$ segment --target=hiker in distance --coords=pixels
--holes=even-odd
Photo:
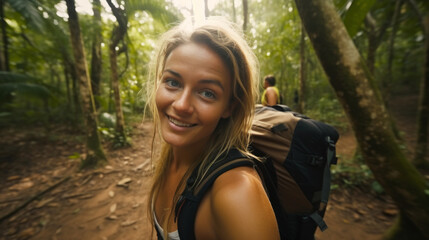
[[[151,77],[152,85],[149,104],[155,123],[155,135],[161,136],[160,157],[153,162],[156,164],[152,187],[148,198],[149,216],[159,239],[241,240],[280,239],[275,215],[258,174],[254,168],[245,166],[233,168],[217,177],[201,198],[200,204],[194,204],[187,196],[188,190],[206,180],[208,169],[226,157],[232,151],[238,150],[243,156],[249,158],[253,156],[247,149],[249,142],[249,130],[251,126],[258,89],[258,62],[244,39],[242,33],[230,23],[219,19],[207,20],[198,26],[192,26],[187,22],[173,28],[164,34],[155,57]]]
[[[272,106],[280,103],[280,94],[278,88],[274,85],[276,84],[276,80],[274,76],[272,75],[268,75],[264,77],[264,82],[263,84],[264,90],[262,94],[261,100],[261,104],[265,106]]]

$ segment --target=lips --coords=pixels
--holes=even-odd
[[[179,127],[192,127],[196,125],[197,124],[191,124],[179,121],[180,120],[175,119],[170,116],[167,115],[169,121],[175,125]]]

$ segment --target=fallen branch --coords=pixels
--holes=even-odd
[[[61,196],[62,199],[68,199],[73,198],[80,197],[88,195],[90,195],[91,192],[94,192],[108,188],[106,187],[101,187],[99,188],[91,189],[86,192],[80,193],[78,193],[66,195]]]
[[[66,176],[68,177],[65,177],[54,184],[50,186],[44,190],[36,194],[30,198],[13,210],[0,218],[0,223],[6,219],[7,219],[15,214],[20,210],[24,208],[30,203],[36,199],[40,197],[44,194],[52,190],[61,184],[70,179],[70,176]]]

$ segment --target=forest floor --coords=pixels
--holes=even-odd
[[[84,146],[80,143],[82,138],[72,133],[71,129],[63,126],[51,126],[49,132],[45,128],[29,126],[18,128],[0,128],[0,210],[0,240],[27,239],[49,240],[53,239],[68,240],[98,240],[117,239],[121,240],[150,239],[151,231],[146,212],[147,197],[151,176],[150,150],[152,125],[149,121],[135,125],[132,134],[132,147],[116,150],[107,150],[109,161],[107,166],[94,170],[79,171],[80,160],[74,156],[82,152]],[[392,200],[384,194],[376,194],[368,185],[353,187],[342,184],[332,192],[325,219],[329,227],[327,231],[315,233],[318,240],[361,239],[370,240],[379,239],[392,223],[398,212]],[[392,110],[399,127],[404,134],[408,149],[412,149],[415,142],[415,123],[417,96],[410,94],[404,94],[392,100]],[[356,142],[352,131],[342,132],[337,147],[340,164],[342,160],[351,159],[355,152]]]

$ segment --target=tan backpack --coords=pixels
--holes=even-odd
[[[175,208],[175,219],[177,223],[180,238],[190,240],[195,239],[194,231],[195,219],[199,204],[218,176],[231,169],[242,166],[256,167],[262,179],[277,219],[280,234],[282,239],[293,240],[312,240],[318,225],[323,232],[327,227],[323,220],[330,189],[330,165],[336,163],[335,150],[335,144],[339,137],[338,132],[330,125],[310,119],[302,115],[292,112],[287,106],[277,105],[273,107],[257,106],[251,132],[252,143],[250,147],[254,154],[258,156],[259,160],[246,158],[237,149],[232,149],[212,165],[203,179],[197,180],[197,171],[193,172],[187,180],[185,189],[181,195]]]

